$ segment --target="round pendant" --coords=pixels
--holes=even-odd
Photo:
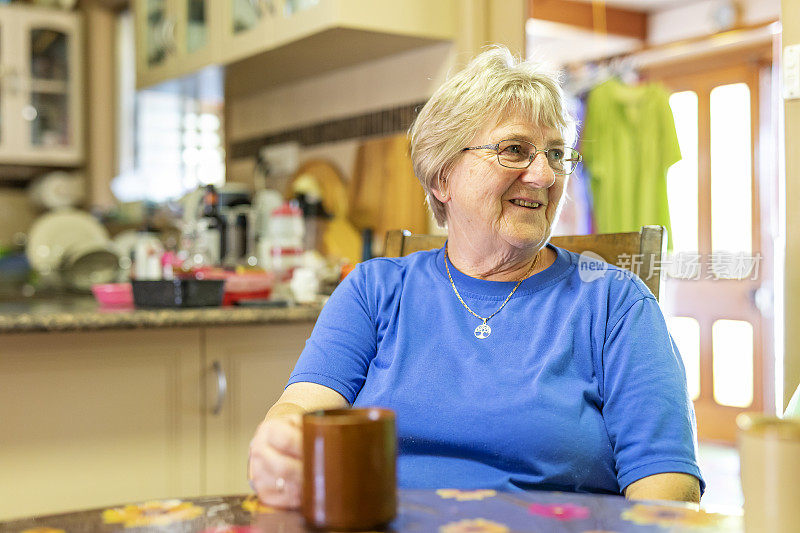
[[[475,336],[479,339],[484,339],[491,334],[491,328],[485,322],[475,328],[474,332]]]

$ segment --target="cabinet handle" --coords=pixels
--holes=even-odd
[[[227,394],[227,378],[220,362],[215,360],[212,364],[213,369],[216,374],[217,386],[217,397],[216,402],[211,412],[214,415],[218,415],[221,413],[225,398]]]

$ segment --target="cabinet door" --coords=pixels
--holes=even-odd
[[[81,163],[83,158],[82,101],[82,49],[80,20],[77,14],[11,7],[3,9],[0,15],[0,38],[3,76],[0,85],[0,112],[3,128],[0,132],[0,161],[11,164],[62,165],[76,165]]]
[[[177,66],[178,75],[188,73],[218,61],[218,46],[213,46],[219,42],[221,30],[220,18],[215,11],[217,0],[176,0],[176,14]]]
[[[205,347],[205,364],[208,387],[206,406],[206,494],[243,493],[250,492],[246,477],[249,443],[257,426],[263,419],[271,405],[280,397],[290,374],[313,328],[313,322],[253,326],[210,328],[206,330]],[[217,367],[223,372],[227,380],[227,393],[219,405]]]
[[[0,352],[0,461],[3,481],[0,485],[0,519],[152,499],[199,495],[201,486],[200,333],[198,329],[184,330],[54,333],[3,335]]]
[[[81,74],[79,22],[77,18],[60,20],[39,12],[25,14],[22,38],[24,52],[22,70],[23,85],[24,89],[21,116],[27,125],[23,138],[31,158],[39,163],[44,156],[53,163],[80,163],[82,147],[82,137],[80,123]]]
[[[139,86],[149,85],[157,81],[167,80],[174,71],[177,59],[176,53],[178,44],[177,33],[177,0],[138,0],[133,2],[135,22],[137,68],[137,81]]]
[[[17,58],[21,56],[20,44],[17,36],[19,28],[15,26],[13,18],[8,10],[1,10],[0,15],[0,160],[4,160],[18,151],[20,146],[18,126],[12,128],[12,117],[18,117],[19,107],[18,103],[21,90],[21,80]]]
[[[276,21],[282,7],[282,0],[223,0],[220,2],[222,11],[220,17],[222,21],[221,35],[225,61],[229,62],[244,58],[267,49],[275,39]]]

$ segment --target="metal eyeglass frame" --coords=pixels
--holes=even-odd
[[[519,170],[528,168],[539,153],[544,153],[546,158],[548,153],[553,148],[547,149],[537,149],[535,145],[527,141],[512,139],[504,139],[493,145],[486,145],[474,147],[466,147],[461,150],[462,152],[471,150],[486,149],[493,149],[496,153],[498,163],[505,168],[511,168]],[[501,163],[500,158],[499,146],[502,142],[512,141],[518,143],[524,143],[533,147],[533,151],[529,158],[528,164],[523,167],[510,167]],[[562,173],[555,170],[548,162],[548,166],[557,174],[562,175],[569,175],[573,173],[577,167],[577,164],[582,161],[582,155],[576,150],[570,148],[578,157],[572,170],[567,173]]]

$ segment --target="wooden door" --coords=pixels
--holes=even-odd
[[[760,60],[746,61],[740,60],[706,60],[701,64],[651,76],[660,79],[668,88],[684,160],[669,170],[668,185],[675,249],[669,261],[663,304],[671,330],[686,363],[690,392],[695,402],[699,439],[733,443],[736,437],[735,417],[743,411],[770,411],[773,405],[772,344],[772,324],[769,317],[772,259],[771,239],[764,219],[770,215],[762,211],[762,158],[771,156],[762,137],[765,116],[762,104],[769,68]]]
[[[257,426],[264,418],[269,408],[280,397],[297,360],[313,328],[313,322],[231,327],[209,328],[205,330],[205,379],[207,387],[205,406],[206,418],[205,493],[209,495],[251,492],[246,477],[249,444]],[[227,389],[223,395],[220,389]]]

